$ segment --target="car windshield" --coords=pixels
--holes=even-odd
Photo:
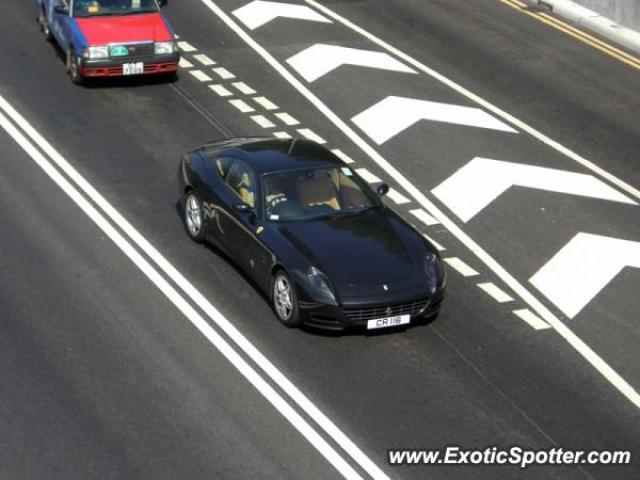
[[[347,167],[339,168],[326,168],[295,170],[268,174],[263,177],[263,187],[265,211],[267,220],[279,222],[306,220],[324,217],[337,217],[353,215],[380,206],[380,201],[367,185],[355,175],[351,169]]]
[[[158,12],[158,5],[156,0],[75,0],[73,3],[73,16],[78,17],[111,16],[114,15],[123,15]]]

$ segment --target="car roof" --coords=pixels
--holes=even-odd
[[[206,144],[200,151],[211,157],[221,157],[228,156],[243,160],[259,175],[303,168],[314,168],[344,166],[346,164],[329,150],[316,142],[304,139],[281,139],[269,137],[244,137],[216,141]]]

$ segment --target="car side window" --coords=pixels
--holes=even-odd
[[[255,208],[256,188],[256,178],[254,173],[248,165],[244,161],[237,160],[229,172],[225,179],[227,184],[240,198],[244,203],[248,204],[251,208]]]
[[[226,180],[228,174],[235,161],[235,159],[231,157],[220,157],[215,160],[216,170],[219,175],[223,181]]]

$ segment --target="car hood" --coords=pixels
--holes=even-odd
[[[86,39],[89,45],[103,45],[111,43],[119,43],[153,41],[168,41],[174,39],[172,34],[159,13],[82,18],[75,18],[76,22]]]
[[[340,296],[345,297],[373,295],[384,291],[385,284],[391,291],[415,285],[419,270],[416,258],[418,252],[411,252],[407,240],[407,236],[416,234],[385,209],[372,211],[356,216],[287,223],[279,227],[280,234],[286,238],[293,247],[306,256],[311,264],[316,266],[326,274],[337,289]]]

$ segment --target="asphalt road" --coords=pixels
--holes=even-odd
[[[427,226],[409,212],[421,207],[403,185],[372,159],[199,0],[175,1],[165,10],[181,40],[197,50],[182,52],[189,62],[175,83],[139,80],[98,82],[87,88],[75,87],[67,80],[59,53],[42,39],[31,2],[13,1],[0,4],[2,20],[0,94],[45,138],[260,351],[390,478],[565,478],[632,479],[640,476],[640,417],[637,406],[553,328],[535,329],[512,312],[531,308],[442,223]],[[234,367],[96,225],[42,171],[4,130],[0,130],[0,288],[1,478],[341,478],[338,472]],[[178,214],[175,176],[178,158],[186,149],[215,138],[280,131],[295,134],[308,127],[410,200],[394,207],[445,248],[443,256],[460,258],[479,274],[467,277],[450,268],[448,295],[442,314],[432,323],[389,334],[332,336],[283,328],[250,282],[223,255],[188,241]],[[529,279],[579,232],[639,242],[638,205],[528,188],[511,188],[465,222],[431,191],[476,157],[592,175],[592,171],[528,134],[422,120],[380,144],[351,119],[389,95],[475,108],[476,103],[426,74],[343,66],[309,83],[299,71],[290,71],[473,239],[636,390],[640,386],[638,268],[625,268],[574,316],[530,285]],[[326,6],[634,187],[640,184],[637,150],[640,143],[640,78],[638,72],[495,1],[368,1],[327,1]],[[388,466],[388,448],[439,448],[452,444],[470,448],[519,445],[526,448],[621,449],[633,452],[633,465],[580,467]],[[379,47],[341,24],[279,18],[253,30],[244,29],[280,63],[317,43],[380,51]],[[476,286],[491,281],[514,299],[501,304]],[[229,15],[244,3],[227,0],[216,3]],[[243,114],[228,99],[241,99],[254,110]],[[288,126],[274,114],[286,112],[301,123]],[[265,129],[250,117],[260,114],[275,124]],[[320,435],[339,452],[345,447],[324,432]],[[313,416],[291,403],[318,432]],[[235,84],[240,80],[256,92],[243,94]],[[255,102],[256,95],[268,98],[277,108]],[[369,478],[361,466],[344,454],[356,471]],[[222,85],[231,95],[216,93],[210,85]],[[193,71],[206,72],[211,80],[198,80]],[[258,372],[264,367],[240,353]],[[202,305],[188,298],[188,303],[203,314]],[[203,66],[201,53],[217,63]],[[223,66],[234,78],[212,71]],[[210,317],[214,330],[230,338]]]

